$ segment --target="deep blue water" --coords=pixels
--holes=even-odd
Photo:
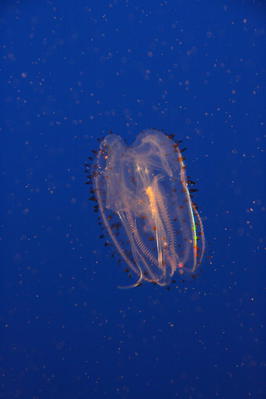
[[[180,398],[184,399],[243,398],[266,398],[265,343],[265,201],[264,144],[265,126],[266,6],[263,1],[175,0],[128,0],[92,1],[78,0],[6,1],[0,5],[1,53],[0,73],[1,113],[1,194],[0,247],[1,258],[0,291],[0,399],[109,399]],[[83,168],[84,161],[99,144],[97,140],[113,130],[131,144],[139,132],[148,128],[156,128],[177,136],[187,148],[186,157],[187,172],[197,183],[196,199],[205,228],[207,247],[199,278],[183,282],[177,275],[177,287],[173,285],[170,290],[149,284],[130,290],[116,289],[127,277],[99,236],[102,232],[90,201]]]

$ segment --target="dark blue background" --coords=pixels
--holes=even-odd
[[[175,0],[118,0],[102,1],[68,0],[24,1],[1,1],[0,11],[1,71],[1,201],[0,243],[1,257],[0,288],[0,399],[6,399],[169,398],[264,398],[266,394],[265,349],[265,258],[263,254],[264,222],[264,205],[263,135],[265,131],[265,50],[266,6],[263,1]],[[162,129],[185,141],[188,174],[198,183],[199,192],[196,197],[205,227],[207,247],[199,278],[168,290],[148,284],[132,290],[116,289],[126,277],[98,236],[102,233],[89,201],[83,168],[84,161],[98,145],[97,140],[111,129],[131,143],[140,131],[152,127]]]

